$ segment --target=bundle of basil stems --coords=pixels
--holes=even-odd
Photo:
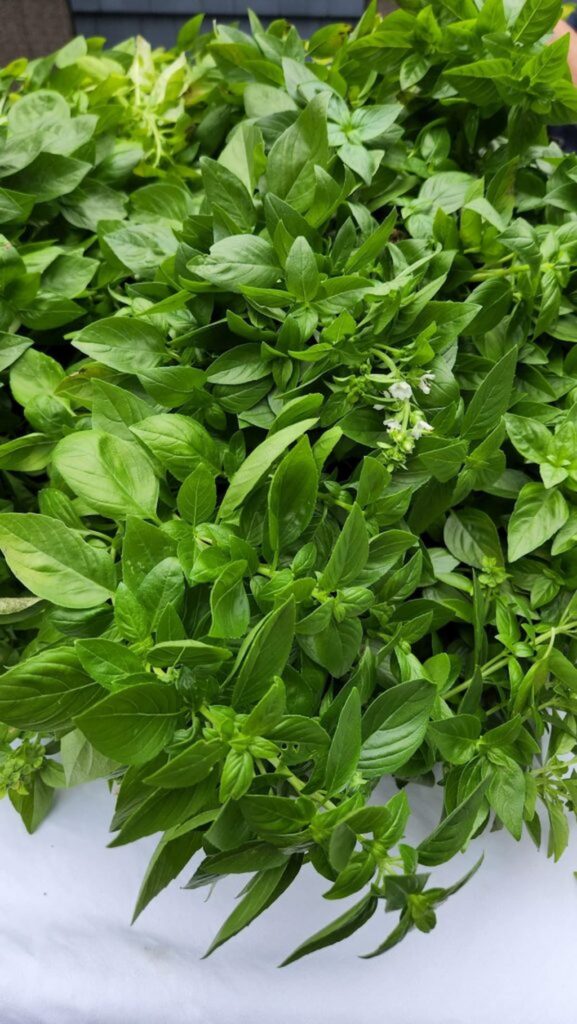
[[[45,60],[13,62],[0,73],[0,368],[1,372],[0,785],[31,832],[48,812],[55,790],[107,777],[116,795],[114,847],[159,832],[160,839],[138,897],[137,913],[194,858],[190,888],[212,885],[221,875],[252,875],[210,949],[232,937],[281,896],[305,864],[324,876],[328,901],[355,896],[333,923],[301,944],[289,961],[350,935],[378,910],[400,915],[372,956],[391,947],[413,928],[432,930],[437,907],[467,879],[442,890],[426,870],[456,856],[481,830],[504,826],[517,841],[525,832],[559,858],[577,802],[577,598],[577,160],[553,141],[547,127],[577,120],[577,94],[566,67],[568,37],[544,45],[562,7],[550,0],[508,4],[500,0],[408,0],[384,19],[372,3],[358,25],[332,24],[305,41],[282,19],[265,27],[250,13],[250,33],[222,24],[202,33],[200,16],[186,24],[173,51],[154,50],[140,37],[106,50],[101,39],[77,38]],[[413,783],[443,788],[443,818],[417,845],[405,840]],[[386,803],[374,789],[383,777],[395,780]]]

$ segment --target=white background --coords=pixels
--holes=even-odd
[[[129,923],[140,882],[155,843],[154,837],[119,849],[105,850],[113,801],[104,783],[98,782],[60,795],[56,807],[37,833],[30,838],[6,800],[0,804],[0,1024],[315,1024],[561,1024],[575,1024],[577,1014],[574,982],[577,954],[576,835],[561,862],[555,866],[527,840],[518,845],[504,832],[485,835],[454,861],[435,872],[436,879],[448,882],[460,877],[485,849],[485,863],[471,882],[440,908],[437,928],[428,936],[413,932],[399,947],[370,962],[356,956],[374,948],[395,924],[396,915],[378,912],[364,928],[346,941],[279,971],[275,965],[306,937],[342,912],[344,905],[321,899],[328,884],[306,869],[287,893],[247,930],[204,961],[199,959],[227,914],[244,879],[224,879],[205,903],[207,890],[181,891],[177,881],[160,895],[131,929]],[[412,789],[410,799],[421,835],[434,826],[440,809],[437,792]],[[179,881],[182,885],[192,873],[189,867]]]

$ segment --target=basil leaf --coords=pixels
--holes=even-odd
[[[322,929],[301,945],[287,958],[283,962],[280,966],[285,966],[316,950],[329,946],[348,937],[356,931],[372,917],[378,907],[378,901],[375,896],[367,895],[360,901],[329,925]]]
[[[244,585],[244,575],[247,564],[243,561],[231,563],[223,569],[215,582],[211,592],[211,609],[212,621],[209,635],[213,637],[226,638],[243,636],[248,627],[250,619],[250,608]]]
[[[0,518],[0,547],[8,565],[16,577],[33,593],[65,608],[91,608],[104,602],[111,596],[115,585],[114,567],[106,550],[89,545],[77,533],[60,522],[47,516],[30,513],[5,513]]]
[[[421,744],[425,735],[435,696],[435,689],[428,683],[418,679],[394,687],[386,691],[369,706],[363,718],[363,741],[359,762],[359,769],[366,778],[373,778],[387,771],[395,771],[404,765]]]
[[[552,537],[563,525],[568,518],[569,512],[566,501],[558,490],[548,490],[541,484],[528,483],[524,486],[519,494],[508,525],[508,556],[510,561],[515,561],[539,547]]]
[[[293,597],[289,599],[262,619],[260,623],[249,633],[240,650],[232,674],[235,679],[232,701],[235,706],[242,707],[262,697],[273,677],[281,675],[289,656],[293,641],[295,622],[295,605]]]
[[[268,528],[271,544],[275,550],[282,550],[296,541],[302,534],[310,522],[314,512],[318,486],[318,472],[308,439],[304,436],[282,460],[273,477],[269,491],[268,506]]]
[[[286,448],[316,424],[316,419],[307,419],[298,423],[285,427],[265,440],[253,450],[233,477],[221,503],[219,513],[221,519],[229,518],[242,503]]]
[[[478,785],[436,828],[419,846],[417,851],[420,863],[430,866],[441,864],[452,857],[464,846],[470,835],[487,788],[487,780]]]
[[[53,462],[54,467],[74,493],[85,500],[95,511],[112,518],[123,518],[129,515],[154,516],[158,497],[158,483],[150,463],[137,446],[114,436],[94,431],[84,431],[72,434],[60,441],[54,453]]]
[[[517,354],[515,349],[510,349],[492,368],[482,382],[468,406],[463,421],[463,433],[464,437],[473,439],[482,437],[494,427],[508,408],[515,372],[517,360]]]
[[[110,317],[88,325],[74,339],[73,344],[79,351],[102,364],[120,372],[134,373],[156,367],[161,360],[164,350],[163,337],[156,328],[142,320],[136,320],[125,317]]]
[[[359,506],[355,503],[352,508],[337,541],[319,582],[323,589],[330,591],[356,580],[368,560],[369,550],[368,534],[364,518]]]
[[[75,717],[77,726],[95,748],[105,755],[121,763],[139,765],[151,760],[164,748],[173,735],[179,710],[177,697],[173,688],[165,684],[151,682],[136,684],[110,694],[86,712]]]
[[[214,765],[223,758],[226,752],[226,746],[218,740],[203,741],[199,740],[167,762],[164,766],[148,777],[146,781],[152,785],[162,788],[187,788],[204,779],[211,771]]]
[[[227,941],[246,927],[258,916],[271,906],[291,884],[300,869],[301,859],[298,855],[294,855],[286,864],[257,873],[249,885],[245,894],[232,913],[220,929],[207,950],[206,957]]]
[[[347,785],[356,769],[361,749],[361,715],[360,700],[358,690],[353,689],[343,707],[337,723],[331,744],[328,751],[324,783],[328,796],[332,795]]]
[[[62,647],[52,650],[47,650],[21,662],[0,675],[0,715],[3,722],[20,728],[41,730],[56,729],[68,726],[73,718],[100,698],[102,690],[85,674],[73,648]]]
[[[494,559],[498,564],[503,564],[503,556],[497,531],[493,522],[487,514],[477,509],[468,509],[451,512],[444,529],[444,538],[447,548],[459,561],[477,568],[482,568],[486,559]]]

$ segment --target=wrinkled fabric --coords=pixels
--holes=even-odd
[[[380,958],[365,962],[356,957],[373,949],[395,924],[395,915],[379,912],[361,931],[346,941],[279,971],[275,965],[302,940],[342,912],[346,903],[322,900],[323,880],[306,871],[289,891],[247,930],[204,962],[199,959],[227,914],[243,882],[237,878],[220,883],[206,903],[204,891],[180,891],[191,869],[151,904],[132,929],[129,924],[139,884],[156,841],[151,839],[117,849],[105,850],[112,800],[103,782],[62,794],[53,812],[34,836],[28,836],[6,800],[0,806],[3,857],[0,879],[0,1024],[268,1024],[487,1024],[490,1020],[518,1024],[562,1024],[574,1020],[574,997],[568,979],[573,975],[577,929],[577,896],[573,874],[577,842],[574,835],[567,855],[555,866],[527,840],[518,844],[504,832],[490,834],[434,874],[437,881],[447,883],[461,876],[486,848],[485,862],[470,884],[440,908],[437,928],[431,935],[411,934],[401,945]],[[410,787],[409,794],[421,835],[433,828],[440,811],[440,791]]]

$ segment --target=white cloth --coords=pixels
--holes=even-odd
[[[2,845],[0,876],[0,1024],[352,1024],[571,1024],[576,1018],[572,981],[577,949],[577,889],[574,877],[576,838],[560,864],[554,865],[527,840],[518,845],[504,832],[483,836],[464,854],[435,873],[441,883],[459,878],[485,848],[485,863],[472,881],[440,908],[437,928],[429,936],[414,932],[397,948],[375,960],[362,961],[355,955],[372,950],[394,925],[396,916],[378,910],[371,922],[348,940],[279,971],[275,965],[302,940],[345,909],[320,895],[328,884],[307,869],[288,892],[248,929],[205,961],[199,959],[232,906],[232,899],[244,880],[224,879],[205,903],[206,890],[182,892],[175,882],[150,905],[132,929],[129,925],[133,905],[155,838],[113,850],[105,850],[112,800],[105,783],[96,783],[60,795],[53,812],[33,837],[28,836],[6,800],[0,806]],[[438,792],[411,789],[410,800],[422,834],[436,822],[439,809]]]

